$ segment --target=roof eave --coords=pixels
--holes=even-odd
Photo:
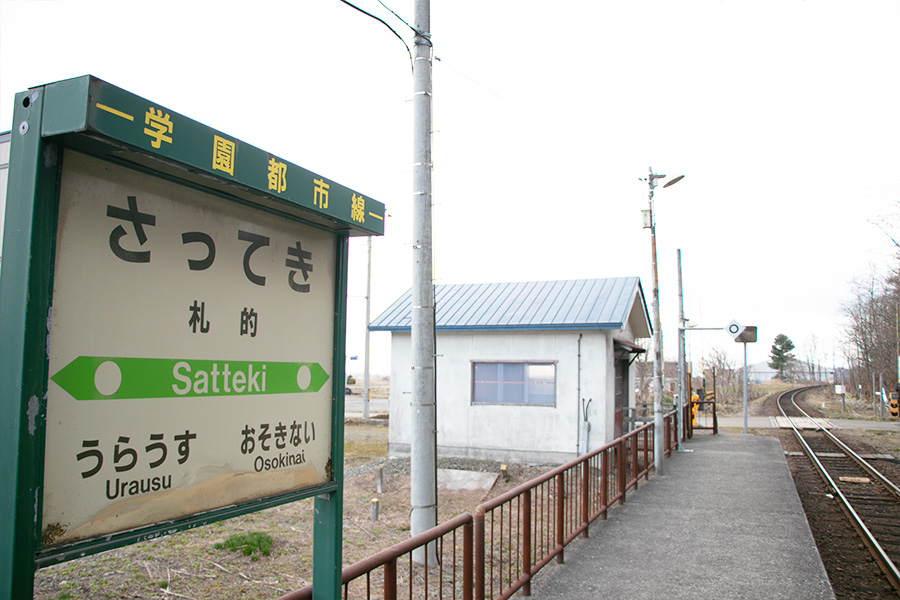
[[[469,332],[502,332],[525,331],[542,331],[546,332],[561,331],[621,330],[625,327],[623,323],[602,323],[600,324],[563,324],[515,325],[494,325],[472,326],[438,326],[434,329],[439,333],[450,332],[454,333]],[[370,326],[368,331],[411,332],[411,327],[377,326]]]

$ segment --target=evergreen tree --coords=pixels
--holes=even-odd
[[[795,347],[794,343],[785,334],[778,334],[775,338],[770,353],[771,359],[768,366],[778,372],[777,379],[786,380],[785,372],[789,367],[794,358],[792,351]]]

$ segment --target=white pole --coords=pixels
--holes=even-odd
[[[366,320],[365,343],[364,370],[363,395],[363,418],[368,419],[370,415],[370,333],[369,331],[371,299],[371,279],[372,257],[372,238],[370,235],[367,239],[368,262],[367,275],[366,306]]]
[[[413,271],[411,333],[412,355],[412,415],[410,517],[410,536],[416,536],[435,526],[437,518],[435,375],[434,302],[432,232],[432,158],[431,145],[432,123],[432,44],[430,38],[430,0],[415,0],[415,29],[413,71],[414,86],[413,229]],[[413,552],[413,561],[424,564],[425,549],[419,548]],[[434,542],[427,553],[429,565],[435,564]]]
[[[678,269],[678,287],[679,309],[678,352],[678,382],[677,386],[678,394],[678,400],[675,406],[676,410],[675,416],[677,447],[678,451],[683,451],[682,438],[682,429],[681,422],[683,417],[682,413],[682,409],[685,404],[685,392],[684,388],[685,366],[684,362],[685,344],[685,336],[684,329],[685,323],[683,299],[682,265],[681,254],[681,249],[677,249]]]
[[[747,342],[743,342],[744,350],[744,362],[743,385],[743,404],[744,422],[743,433],[748,434],[748,375],[747,352]]]

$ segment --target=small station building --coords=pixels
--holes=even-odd
[[[634,405],[634,359],[644,351],[634,340],[651,337],[650,320],[639,277],[534,282],[441,285],[435,286],[437,439],[439,455],[513,462],[550,463],[563,462],[615,439],[622,433],[623,409]],[[412,438],[411,297],[409,290],[368,326],[371,331],[390,331],[392,340],[389,446],[390,455],[408,455]]]

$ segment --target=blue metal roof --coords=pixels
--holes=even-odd
[[[440,331],[495,331],[623,329],[628,322],[633,310],[637,309],[649,332],[650,320],[639,277],[510,283],[464,284],[435,285],[436,329]],[[411,291],[408,291],[369,325],[371,331],[409,331],[411,327]]]

